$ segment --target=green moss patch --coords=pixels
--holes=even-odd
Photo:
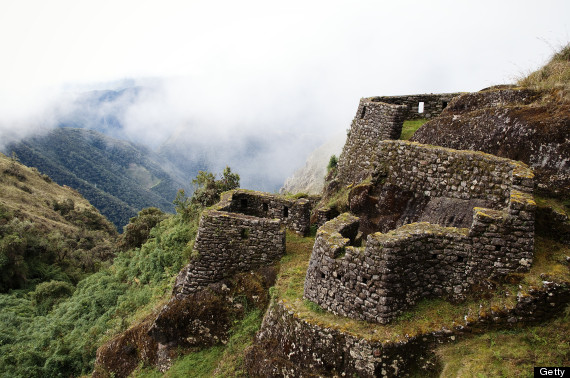
[[[401,134],[400,137],[401,140],[409,140],[413,135],[422,125],[428,121],[427,119],[420,119],[418,120],[410,120],[404,121]]]

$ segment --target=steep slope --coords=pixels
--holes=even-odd
[[[0,154],[0,231],[0,292],[11,289],[22,288],[51,279],[68,282],[77,282],[84,274],[97,270],[100,264],[113,256],[112,245],[116,237],[115,229],[94,207],[77,192],[67,187],[62,187],[51,181],[48,176],[40,174],[36,169],[27,167],[12,159]]]
[[[115,90],[95,90],[69,94],[60,100],[57,107],[54,112],[59,127],[79,128],[93,130],[114,138],[138,142],[139,140],[125,129],[124,124],[124,119],[131,106],[135,105],[142,94],[151,89],[144,87],[133,87],[129,86]]]
[[[75,188],[116,225],[119,230],[142,208],[153,206],[168,212],[174,211],[172,203],[178,189],[186,186],[166,161],[145,147],[107,137],[95,131],[69,128],[60,128],[51,131],[47,135],[30,138],[6,147],[9,154],[13,151],[24,164],[35,167],[43,173],[47,174],[60,184]]]
[[[287,179],[280,191],[282,193],[298,193],[302,192],[313,195],[321,194],[327,171],[327,164],[332,155],[339,156],[346,139],[345,133],[341,133],[332,137],[331,139],[311,153],[303,167],[294,172],[294,174]]]

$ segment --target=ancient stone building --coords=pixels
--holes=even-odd
[[[406,120],[424,119],[430,119],[439,115],[447,106],[452,99],[462,94],[460,93],[445,93],[441,94],[422,94],[398,96],[385,96],[371,97],[370,102],[379,102],[400,105],[404,105],[407,107],[405,117]]]
[[[211,284],[240,272],[244,272],[261,266],[271,264],[280,258],[285,252],[285,227],[303,235],[309,233],[310,201],[306,199],[288,199],[281,196],[246,190],[235,190],[223,194],[220,202],[203,212],[194,246],[194,256],[191,261],[179,274],[174,290],[175,294],[187,294],[195,292]]]
[[[350,197],[351,211],[362,216],[346,213],[326,223],[318,231],[306,277],[304,294],[306,298],[337,314],[369,321],[386,323],[423,297],[445,297],[459,300],[472,285],[485,279],[528,269],[532,261],[534,241],[534,211],[536,206],[532,198],[533,172],[523,163],[478,152],[453,150],[410,142],[387,140],[379,143],[375,159],[370,159],[370,165],[374,170],[371,183],[354,187]]]
[[[357,183],[363,179],[370,173],[371,161],[374,157],[380,141],[390,139],[398,139],[401,134],[403,122],[410,119],[429,118],[437,116],[458,93],[451,93],[447,94],[432,94],[401,96],[373,97],[361,99],[355,116],[352,122],[345,145],[341,154],[338,165],[338,180],[344,184]]]

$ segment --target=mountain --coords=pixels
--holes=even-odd
[[[76,191],[68,187],[59,186],[46,175],[33,168],[26,167],[13,158],[0,154],[0,233],[0,293],[12,289],[26,288],[43,281],[56,280],[61,282],[76,283],[88,273],[96,271],[103,261],[111,259],[114,255],[112,248],[117,234],[112,224],[108,221],[84,198]]]
[[[186,187],[182,175],[167,161],[146,147],[108,137],[96,131],[76,128],[57,128],[41,136],[32,137],[10,145],[6,149],[7,154],[14,152],[24,164],[35,167],[41,172],[48,175],[59,184],[72,187],[84,196],[121,230],[138,211],[146,207],[157,207],[166,212],[173,212],[174,208],[172,204],[178,189]]]
[[[131,140],[131,136],[126,133],[124,127],[124,117],[130,106],[134,105],[140,96],[147,88],[136,86],[112,90],[93,90],[69,95],[61,99],[55,112],[58,127],[79,128],[93,130],[114,138],[119,139]]]
[[[313,195],[317,195],[322,192],[325,180],[325,176],[327,172],[327,165],[332,155],[339,156],[346,139],[345,133],[341,133],[334,136],[321,146],[314,150],[308,158],[304,166],[296,171],[285,182],[283,186],[280,190],[280,193],[299,193],[301,192]]]

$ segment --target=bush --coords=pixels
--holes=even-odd
[[[47,314],[54,306],[61,302],[66,298],[72,295],[75,289],[69,282],[65,282],[52,280],[48,282],[44,282],[36,286],[36,290],[30,293],[36,307],[36,313],[43,315]]]
[[[130,223],[124,227],[124,231],[119,242],[119,248],[124,251],[139,247],[146,242],[149,237],[151,229],[167,217],[166,214],[159,209],[154,207],[151,207],[140,211],[137,216],[130,219]]]

